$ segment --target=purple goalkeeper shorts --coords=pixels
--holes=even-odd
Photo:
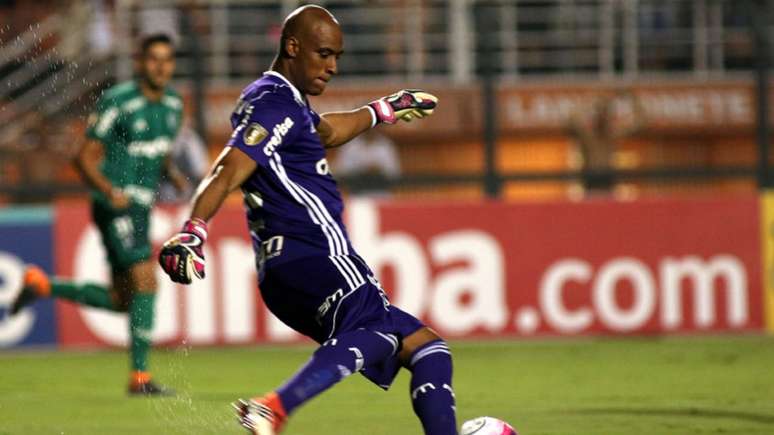
[[[344,256],[322,256],[308,257],[266,268],[260,284],[261,293],[265,303],[271,312],[290,327],[320,343],[344,333],[360,329],[365,329],[378,333],[376,339],[383,339],[393,343],[395,350],[391,358],[366,367],[361,374],[386,390],[394,379],[400,367],[397,357],[403,339],[426,325],[415,317],[389,304],[387,297],[373,273],[363,260],[357,255]]]

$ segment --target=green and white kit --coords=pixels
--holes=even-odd
[[[149,235],[150,212],[155,202],[166,159],[181,125],[183,103],[179,95],[168,87],[159,101],[151,101],[144,96],[137,82],[131,81],[119,84],[107,90],[99,100],[95,111],[90,117],[86,134],[88,138],[100,141],[104,148],[104,157],[100,169],[113,185],[130,198],[130,205],[127,209],[119,210],[112,207],[107,197],[97,190],[92,193],[92,213],[94,221],[101,233],[110,263],[114,271],[122,271],[141,261],[148,259],[151,254]]]

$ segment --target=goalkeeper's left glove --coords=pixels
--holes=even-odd
[[[405,89],[393,94],[379,99],[369,103],[367,107],[371,110],[375,117],[376,124],[381,123],[394,124],[399,120],[410,121],[415,118],[421,118],[431,115],[437,104],[438,98],[433,95],[417,89]]]
[[[165,242],[159,254],[159,262],[162,268],[175,283],[190,284],[194,276],[199,279],[205,278],[203,246],[207,237],[207,223],[195,217],[185,222],[182,231]]]

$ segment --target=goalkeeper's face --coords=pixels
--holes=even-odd
[[[159,90],[164,88],[170,81],[174,72],[175,66],[175,60],[173,47],[169,44],[161,42],[150,45],[140,61],[140,71],[142,76],[150,87]]]
[[[314,31],[308,32],[300,39],[298,48],[296,70],[294,75],[297,79],[297,84],[302,92],[309,95],[319,95],[323,93],[327,84],[338,71],[337,61],[343,52],[343,40],[341,31],[337,24],[322,21],[318,23]]]

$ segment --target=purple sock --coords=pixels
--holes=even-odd
[[[380,334],[363,329],[342,334],[327,341],[316,350],[307,364],[298,371],[295,376],[276,391],[286,412],[289,416],[296,408],[351,374],[362,370],[364,366],[371,365],[391,356],[396,351],[394,343]]]
[[[455,402],[452,387],[452,362],[450,350],[444,340],[436,340],[419,348],[412,354],[409,366],[412,376],[410,384],[410,390],[413,408],[420,420],[426,435],[457,435]]]

